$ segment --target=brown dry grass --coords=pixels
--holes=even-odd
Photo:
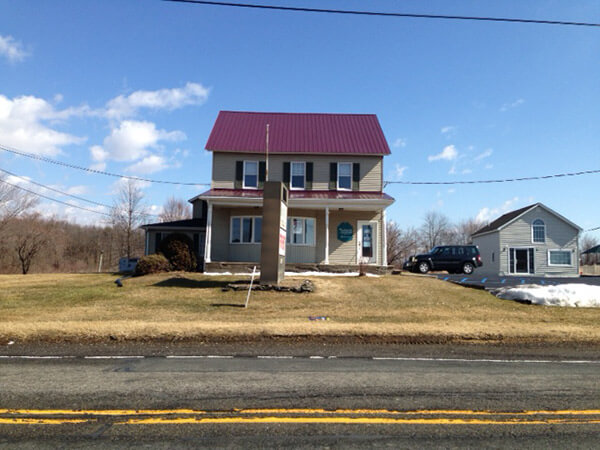
[[[231,305],[243,305],[246,292],[221,292],[224,285],[241,277],[207,277],[200,274],[160,274],[125,280],[123,289],[114,285],[115,276],[104,274],[74,274],[0,275],[0,339],[41,340],[105,339],[110,335],[119,339],[189,339],[205,337],[258,336],[341,335],[410,336],[415,337],[432,336],[474,340],[521,339],[560,341],[587,341],[600,342],[600,310],[531,306],[498,299],[483,291],[465,288],[430,278],[409,275],[379,277],[312,277],[317,289],[313,294],[253,292],[248,310]],[[329,316],[329,321],[309,321],[308,316]]]

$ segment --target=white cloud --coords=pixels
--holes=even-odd
[[[77,108],[68,108],[64,110],[56,110],[53,105],[43,99],[32,96],[22,96],[10,99],[0,94],[0,142],[5,145],[39,155],[53,156],[61,152],[61,147],[68,145],[82,143],[86,139],[58,131],[48,126],[46,122],[59,121],[80,114],[84,114],[85,106]]]
[[[489,170],[490,169],[491,169],[495,166],[492,164],[486,164],[484,167],[484,168]]]
[[[158,148],[160,141],[176,141],[185,139],[186,137],[184,133],[180,131],[168,131],[157,129],[155,123],[144,121],[135,121],[127,120],[120,123],[118,127],[111,130],[111,134],[104,139],[103,146],[94,146],[90,148],[90,153],[95,162],[102,162],[108,159],[112,159],[118,161],[132,161],[146,156],[151,148]]]
[[[128,167],[126,170],[130,172],[142,174],[149,174],[157,172],[165,169],[169,167],[166,161],[162,156],[154,155],[149,155],[138,162]]]
[[[507,111],[507,110],[515,108],[520,106],[525,102],[524,99],[520,98],[516,100],[515,101],[506,103],[501,106],[500,111],[503,112]]]
[[[481,160],[489,157],[493,154],[493,150],[490,148],[488,149],[487,149],[480,154],[476,156],[475,156],[474,160],[477,161],[481,161]]]
[[[145,108],[157,110],[158,109],[175,110],[190,105],[198,105],[205,102],[209,94],[209,90],[200,84],[189,82],[182,88],[163,89],[152,91],[136,91],[127,96],[121,95],[109,101],[106,106],[105,116],[112,119],[118,119],[135,116],[139,109]]]
[[[456,149],[454,145],[448,145],[443,149],[441,153],[434,155],[428,156],[428,161],[430,162],[438,160],[446,160],[450,161],[456,159],[458,155],[458,151]]]
[[[445,126],[440,129],[441,134],[450,134],[455,132],[456,131],[456,127],[454,126]]]
[[[69,194],[74,195],[83,195],[87,193],[88,191],[88,187],[83,185],[78,185],[70,187],[65,191]]]
[[[461,171],[461,174],[469,174],[473,172],[472,169],[466,168]]]
[[[6,36],[0,35],[0,56],[3,56],[7,58],[9,62],[14,63],[24,60],[27,55],[21,43],[17,41],[10,35]]]
[[[407,142],[406,141],[405,139],[401,138],[397,138],[392,145],[393,145],[394,148],[399,148],[406,147]]]
[[[501,215],[513,209],[516,203],[519,202],[519,197],[515,197],[504,202],[501,206],[492,208],[487,207],[481,208],[476,217],[476,220],[483,223],[487,223],[495,219]]]
[[[396,164],[395,167],[395,174],[396,178],[402,178],[407,168],[407,166],[401,166],[398,164]]]

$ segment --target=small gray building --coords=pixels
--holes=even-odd
[[[581,228],[553,210],[541,203],[536,203],[503,215],[479,230],[472,235],[473,244],[478,245],[484,266],[477,270],[481,273],[507,275],[528,275],[554,277],[579,277],[578,239]]]

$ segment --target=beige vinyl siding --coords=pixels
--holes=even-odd
[[[356,232],[358,220],[372,220],[377,221],[377,240],[376,244],[377,264],[382,264],[383,246],[381,216],[381,212],[344,211],[330,210],[329,227],[329,245],[330,253],[329,264],[356,264],[357,250]],[[230,217],[235,216],[262,216],[262,208],[229,208],[214,206],[213,211],[211,261],[248,262],[259,262],[261,245],[257,244],[230,244]],[[288,217],[306,217],[315,219],[315,245],[286,245],[286,263],[325,263],[325,210],[290,208],[288,212]],[[351,241],[342,242],[337,239],[337,226],[342,222],[349,222],[353,228],[353,237]]]
[[[543,276],[577,276],[579,272],[578,235],[578,230],[560,218],[538,206],[500,231],[500,239],[499,246],[501,250],[500,274],[509,274],[509,248],[534,248],[535,274]],[[548,253],[550,249],[555,250],[559,249],[571,251],[571,257],[572,267],[548,266]],[[545,243],[533,243],[531,227],[534,220],[541,219],[545,224]]]
[[[313,162],[313,190],[329,190],[329,170],[331,162],[343,162],[360,163],[360,177],[359,190],[364,191],[382,191],[383,156],[322,155],[292,154],[288,155],[269,155],[269,181],[283,181],[283,163],[292,161]],[[264,161],[264,155],[256,154],[213,152],[212,183],[213,188],[233,189],[234,187],[236,161]]]
[[[229,216],[229,208],[225,208],[214,206],[212,214],[211,243],[211,261],[229,261]]]
[[[357,264],[357,255],[358,251],[357,244],[357,222],[364,220],[373,220],[377,221],[377,237],[376,247],[377,255],[376,260],[378,265],[382,265],[382,249],[383,241],[382,236],[381,215],[379,212],[345,211],[339,211],[330,210],[329,227],[329,264]],[[353,235],[351,241],[343,242],[337,239],[337,226],[343,222],[347,222],[351,224],[353,228]]]
[[[483,266],[476,269],[476,273],[482,273],[498,275],[500,268],[500,254],[501,250],[499,242],[499,232],[496,232],[473,237],[473,244],[477,246],[479,249],[483,264]]]

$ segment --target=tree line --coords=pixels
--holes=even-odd
[[[191,206],[186,201],[172,197],[166,201],[158,218],[150,215],[144,200],[143,191],[135,181],[129,180],[125,181],[115,196],[109,216],[95,225],[81,225],[54,218],[47,218],[34,211],[40,200],[35,196],[3,182],[0,176],[0,273],[67,272],[117,271],[120,257],[142,256],[144,252],[144,232],[139,227],[144,223],[173,221],[192,218]],[[471,243],[471,235],[485,224],[475,219],[469,219],[454,223],[445,215],[436,211],[427,212],[420,227],[402,227],[398,222],[388,221],[386,225],[388,265],[400,265],[411,255],[425,252],[438,245]],[[587,233],[581,237],[579,246],[582,251],[599,244],[599,240]],[[582,264],[599,264],[598,255],[581,255]]]
[[[109,216],[99,221],[97,225],[82,225],[55,218],[44,217],[34,210],[40,201],[37,197],[14,186],[4,183],[0,176],[0,273],[26,273],[114,271],[118,271],[119,258],[124,257],[142,256],[144,252],[144,232],[139,228],[142,224],[152,222],[163,222],[191,218],[191,206],[183,200],[174,198],[168,199],[158,217],[148,214],[142,190],[136,182],[131,180],[124,182],[115,197]]]

